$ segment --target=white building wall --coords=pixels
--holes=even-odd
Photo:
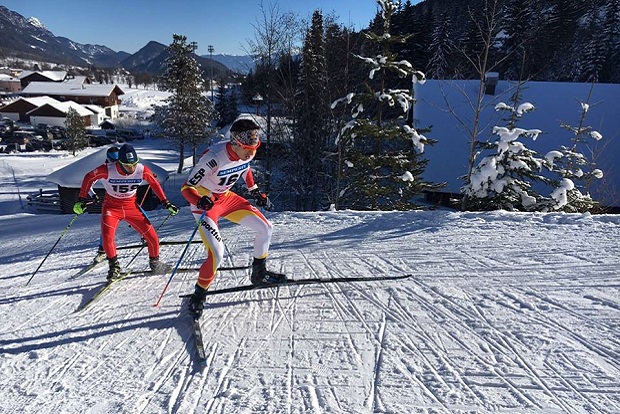
[[[57,126],[65,128],[65,122],[66,118],[55,117],[45,116],[31,116],[30,121],[31,125],[35,126],[38,124],[46,124],[50,126]]]
[[[119,109],[118,105],[114,105],[106,107],[105,108],[105,114],[106,118],[108,118],[112,120],[117,119],[119,116]]]

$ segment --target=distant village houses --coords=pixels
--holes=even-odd
[[[21,90],[21,86],[20,81],[17,77],[14,77],[8,74],[0,74],[0,92],[7,94],[13,94],[17,93]]]
[[[69,108],[73,108],[82,116],[87,127],[99,127],[104,121],[117,119],[119,115],[120,96],[124,94],[123,90],[117,85],[99,84],[93,84],[88,77],[68,75],[66,71],[23,71],[17,78],[7,75],[0,75],[0,91],[19,95],[0,109],[0,117],[34,125],[41,124],[64,126]]]

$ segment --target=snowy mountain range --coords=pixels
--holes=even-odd
[[[144,72],[154,74],[162,74],[167,46],[157,42],[151,41],[137,52],[133,54],[121,51],[117,52],[105,46],[78,43],[66,38],[56,36],[50,31],[36,17],[27,18],[0,5],[0,54],[10,57],[54,63],[74,65],[81,67],[94,66],[100,68],[113,68],[122,67],[133,72]],[[223,75],[232,70],[241,73],[247,73],[252,58],[244,56],[213,55],[213,71],[216,78]],[[211,59],[207,56],[196,56],[197,61],[202,67],[211,69]]]
[[[6,56],[80,66],[94,65],[100,67],[118,67],[120,63],[131,54],[124,52],[116,52],[105,46],[88,44],[84,45],[63,37],[56,36],[51,32],[36,18],[25,18],[21,15],[0,5],[0,52]]]

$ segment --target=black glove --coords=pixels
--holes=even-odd
[[[162,203],[163,207],[169,211],[172,216],[176,215],[179,212],[179,208],[174,205],[167,200],[163,200]]]
[[[211,209],[212,208],[214,204],[210,197],[206,196],[204,196],[200,198],[200,199],[196,204],[197,208],[207,211]]]
[[[261,192],[258,188],[253,189],[255,190],[250,191],[250,193],[254,198],[257,206],[262,207],[266,210],[269,211],[273,208],[273,205],[266,194]]]
[[[93,193],[90,197],[91,202],[94,204],[100,204],[101,201],[97,193]]]

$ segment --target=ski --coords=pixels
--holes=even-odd
[[[104,262],[93,263],[89,265],[70,277],[69,279],[74,279],[94,269]],[[251,268],[251,265],[244,265],[240,266],[226,266],[218,268],[218,271],[225,271],[242,270]],[[188,272],[197,272],[201,269],[198,267],[194,268],[181,268],[177,269],[177,272],[185,273]],[[145,270],[136,273],[153,274],[153,271],[149,269],[150,270]]]
[[[111,286],[118,282],[119,282],[127,277],[133,273],[130,271],[126,271],[128,272],[121,273],[121,277],[110,281],[106,281],[103,287],[102,287],[88,300],[76,308],[75,313],[79,312],[84,310],[95,302],[109,290]]]
[[[147,245],[146,243],[142,243],[140,244],[135,244],[117,247],[117,250],[133,249],[138,248],[146,247]],[[161,241],[159,242],[160,246],[164,245],[183,245],[187,244],[187,241]],[[202,243],[202,240],[193,240],[192,239],[191,244],[197,244]]]
[[[255,290],[278,287],[289,286],[315,284],[348,283],[351,282],[365,282],[382,281],[406,279],[412,276],[410,273],[406,275],[394,276],[364,277],[321,278],[297,279],[288,279],[285,283],[271,284],[249,285],[236,286],[234,287],[206,291],[206,296],[237,292]],[[179,297],[188,297],[192,294],[187,294],[186,295],[182,295]]]
[[[242,265],[240,266],[226,266],[218,267],[217,271],[227,271],[238,270],[249,269],[253,266],[249,265]]]
[[[251,268],[251,265],[245,265],[241,266],[228,266],[220,267],[216,270],[221,271],[225,271],[240,270],[247,269]],[[197,272],[201,269],[198,267],[194,268],[178,268],[176,273],[181,272]],[[152,274],[153,272],[150,270],[146,270],[141,272],[140,273]]]
[[[86,273],[94,269],[104,262],[105,260],[105,256],[104,256],[100,258],[98,254],[93,261],[88,265],[76,273],[70,276],[69,279],[74,279],[85,274]]]
[[[195,347],[196,347],[197,359],[198,364],[203,367],[207,365],[207,360],[200,323],[200,319],[195,319],[191,316],[192,324],[192,330]]]

